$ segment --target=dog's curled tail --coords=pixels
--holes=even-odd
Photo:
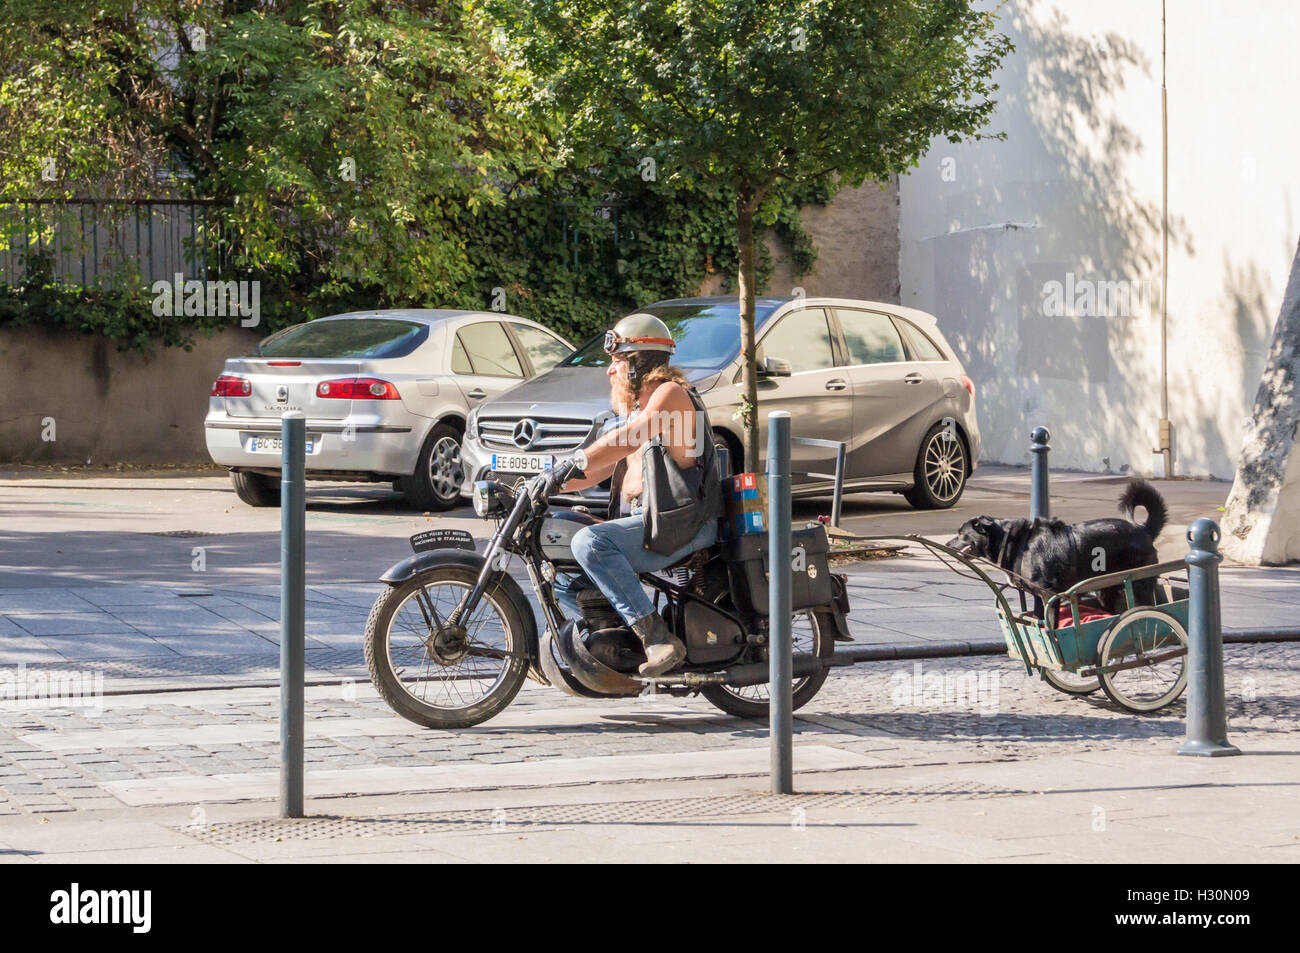
[[[1141,524],[1154,541],[1167,523],[1167,507],[1161,495],[1150,483],[1144,480],[1136,479],[1128,483],[1119,501],[1119,511],[1132,521],[1136,507],[1143,507],[1147,513],[1146,523]]]

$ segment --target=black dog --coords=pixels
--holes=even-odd
[[[1157,490],[1145,480],[1131,480],[1118,501],[1120,512],[1131,518],[1139,505],[1147,511],[1146,523],[1139,524],[1128,519],[1105,518],[1070,524],[1054,519],[1010,520],[981,516],[967,521],[947,545],[961,553],[985,559],[1055,593],[1062,592],[1083,580],[1113,572],[1122,572],[1158,562],[1154,541],[1167,521],[1167,507]],[[1097,594],[1103,607],[1113,614],[1125,607],[1123,588],[1107,588]],[[1136,603],[1149,606],[1155,604],[1155,580],[1138,580],[1133,584]]]

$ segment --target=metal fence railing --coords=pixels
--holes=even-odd
[[[203,281],[225,273],[231,247],[220,210],[229,203],[216,200],[131,198],[123,199],[30,199],[0,202],[0,284],[18,285],[39,255],[49,255],[53,279],[65,284],[91,288],[107,281],[138,280],[147,287],[157,280],[171,280],[177,272]],[[554,207],[554,234],[561,244],[563,265],[573,269],[593,260],[612,265],[621,243],[633,236],[626,228],[620,229],[618,204],[601,205],[595,213],[612,227],[599,230],[564,202]]]
[[[160,279],[170,280],[178,271],[188,278],[208,279],[210,271],[219,271],[229,246],[223,239],[218,201],[167,199],[31,199],[0,203],[0,284],[19,284],[38,254],[49,254],[53,277],[62,283],[87,287],[99,285],[109,278],[116,280],[136,276],[147,286]]]

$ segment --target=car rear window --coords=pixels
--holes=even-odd
[[[384,318],[359,318],[351,319],[318,320],[289,328],[266,339],[259,345],[257,354],[264,357],[324,358],[389,358],[406,356],[427,339],[429,326],[421,323]]]
[[[837,309],[851,364],[858,365],[903,362],[905,358],[902,340],[898,331],[887,315],[881,313],[847,309]]]

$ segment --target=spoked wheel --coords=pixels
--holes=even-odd
[[[1188,639],[1184,626],[1174,617],[1154,609],[1134,608],[1123,613],[1101,638],[1098,648],[1098,665],[1101,687],[1112,700],[1127,709],[1140,713],[1153,712],[1173,702],[1182,694],[1187,682],[1186,660]]]
[[[768,717],[770,696],[767,683],[753,686],[710,685],[702,689],[701,694],[716,707],[731,715],[748,718],[764,718]],[[805,610],[793,613],[792,628],[793,655],[813,655],[828,660],[834,648],[833,633],[823,630],[813,613]],[[829,669],[823,668],[819,673],[793,680],[792,710],[798,710],[815,696],[825,682]]]
[[[1095,677],[1084,677],[1071,672],[1051,670],[1044,668],[1040,670],[1045,681],[1054,688],[1064,693],[1079,696],[1085,696],[1096,692],[1101,686],[1100,680]]]
[[[529,657],[519,610],[508,596],[489,585],[474,612],[457,627],[448,623],[449,614],[475,583],[478,575],[471,568],[444,566],[421,574],[382,593],[371,610],[365,635],[365,656],[371,679],[381,697],[401,716],[425,727],[449,729],[470,727],[493,717],[510,703],[526,678]]]
[[[954,429],[939,423],[931,428],[922,442],[914,470],[914,486],[903,494],[910,504],[920,509],[942,509],[952,507],[962,495],[970,469],[966,448],[961,438]]]

